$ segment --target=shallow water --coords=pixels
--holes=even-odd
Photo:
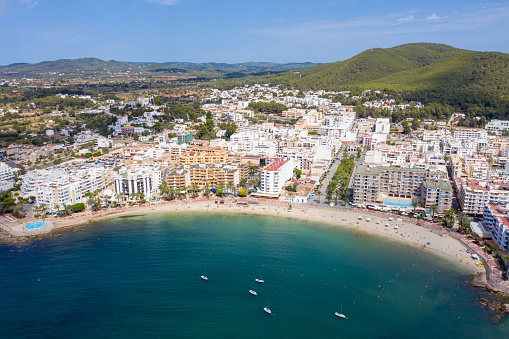
[[[114,218],[94,223],[81,230],[65,232],[63,237],[49,238],[20,249],[0,246],[0,325],[1,337],[158,337],[261,337],[265,338],[352,337],[451,338],[508,337],[509,321],[504,318],[500,324],[489,323],[492,316],[477,307],[476,300],[485,293],[467,286],[468,273],[465,269],[436,256],[380,237],[327,225],[281,218],[225,214],[155,214],[130,218]],[[340,311],[341,306],[347,320],[336,318],[333,312]],[[262,312],[269,298],[272,316]],[[255,277],[265,279],[265,284],[253,284]],[[199,279],[206,269],[208,281]],[[258,296],[247,293],[254,286]]]

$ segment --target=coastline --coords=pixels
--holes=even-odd
[[[274,201],[260,201],[260,204],[250,204],[246,206],[239,206],[230,200],[225,200],[223,205],[216,199],[195,199],[197,200],[149,203],[142,206],[135,206],[122,209],[112,209],[94,213],[87,212],[64,218],[48,218],[47,225],[40,229],[28,232],[24,227],[25,222],[11,228],[1,227],[10,234],[11,242],[17,239],[19,243],[36,238],[40,238],[69,228],[85,225],[92,221],[119,216],[140,214],[181,212],[198,213],[202,212],[221,213],[238,213],[282,217],[324,223],[337,227],[343,227],[365,232],[403,243],[416,248],[420,248],[458,264],[469,270],[473,274],[485,273],[485,269],[476,265],[470,254],[466,252],[467,248],[456,239],[450,236],[448,232],[439,226],[418,226],[409,220],[397,221],[398,216],[392,216],[393,220],[389,220],[389,216],[379,213],[368,212],[364,210],[360,211],[342,210],[325,207],[304,205],[293,205],[290,211],[287,204]]]
[[[479,276],[484,285],[485,289],[508,295],[507,291],[492,285],[488,277],[493,281],[493,270],[488,267],[476,267],[476,262],[467,251],[468,247],[462,239],[444,229],[443,227],[413,219],[366,210],[347,210],[318,206],[311,206],[304,204],[292,204],[290,211],[287,204],[272,200],[258,199],[256,204],[250,204],[246,206],[239,206],[230,199],[207,198],[199,198],[186,201],[159,201],[136,206],[110,209],[97,212],[85,212],[62,218],[52,217],[45,219],[46,226],[35,230],[25,230],[24,225],[35,220],[27,220],[6,228],[5,223],[0,223],[0,229],[7,233],[7,237],[0,233],[0,242],[8,245],[21,246],[28,242],[50,236],[57,236],[61,231],[85,226],[90,222],[108,218],[135,215],[145,215],[153,213],[201,213],[205,212],[214,213],[239,213],[289,218],[327,224],[333,227],[342,227],[363,232],[425,250],[461,266],[466,269],[474,276]],[[421,222],[421,227],[415,224]]]

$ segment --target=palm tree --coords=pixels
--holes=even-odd
[[[470,221],[468,217],[465,212],[460,212],[458,216],[458,222],[461,229],[462,230],[464,230],[470,226]]]
[[[434,204],[430,206],[430,212],[432,213],[432,217],[434,220],[434,217],[438,210],[438,208],[436,204]]]
[[[193,190],[193,196],[196,197],[197,195],[198,190],[199,192],[199,188],[198,184],[194,183],[191,186]]]
[[[455,221],[454,214],[454,208],[453,210],[452,208],[446,211],[445,210],[445,215],[446,227],[448,227],[448,228],[453,226]]]
[[[166,181],[164,181],[164,182],[160,184],[158,188],[159,188],[160,192],[160,193],[163,198],[167,196],[169,192],[169,189]]]
[[[322,194],[321,190],[319,189],[317,192],[318,198],[318,202],[320,202],[320,198]]]
[[[337,205],[337,203],[341,194],[341,190],[338,188],[336,188],[334,192],[334,197],[335,205]]]
[[[48,206],[44,203],[41,203],[39,206],[39,208],[41,212],[45,212],[47,207]]]
[[[418,201],[416,200],[412,200],[411,204],[413,208],[413,212],[415,215],[415,211],[416,209],[419,205]]]
[[[176,194],[176,190],[174,188],[170,188],[169,191],[169,197],[168,195],[169,200],[173,200],[174,199]]]

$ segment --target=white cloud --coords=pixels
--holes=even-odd
[[[467,32],[474,32],[481,31],[490,32],[496,23],[506,28],[509,21],[509,4],[496,4],[489,8],[480,8],[467,12],[455,14],[449,17],[439,17],[435,14],[430,16],[426,19],[416,19],[416,11],[411,11],[353,18],[349,20],[321,20],[292,23],[288,22],[249,31],[247,33],[260,35],[272,39],[281,39],[293,44],[309,44],[338,42],[339,43],[348,43],[360,39],[372,39],[377,42],[388,40],[406,39],[411,40],[415,39],[440,40],[444,32],[457,32],[463,35]],[[437,20],[447,18],[449,20]]]
[[[180,0],[146,0],[147,2],[152,3],[163,5],[173,5],[177,4]]]
[[[415,16],[413,15],[409,15],[403,18],[398,19],[399,21],[404,22],[410,22],[415,20]]]
[[[424,19],[425,20],[435,20],[444,19],[448,18],[448,16],[440,17],[435,13],[433,13],[433,14]]]

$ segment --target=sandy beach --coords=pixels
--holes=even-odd
[[[428,223],[426,227],[416,225],[417,220],[410,220],[397,221],[398,215],[391,216],[369,211],[354,211],[304,205],[295,205],[289,210],[287,203],[281,203],[274,201],[262,201],[258,204],[250,204],[246,206],[240,206],[229,200],[225,200],[223,205],[216,200],[198,200],[149,203],[142,206],[112,209],[95,213],[91,212],[86,212],[63,218],[50,218],[45,221],[49,224],[41,229],[28,232],[24,228],[25,222],[6,230],[16,236],[34,236],[48,233],[74,226],[86,224],[90,221],[124,215],[159,213],[184,212],[195,213],[200,212],[223,213],[241,213],[290,218],[315,222],[325,223],[335,227],[345,227],[377,235],[412,246],[426,250],[468,268],[473,273],[485,273],[484,268],[476,266],[465,246],[449,235],[449,231]]]

